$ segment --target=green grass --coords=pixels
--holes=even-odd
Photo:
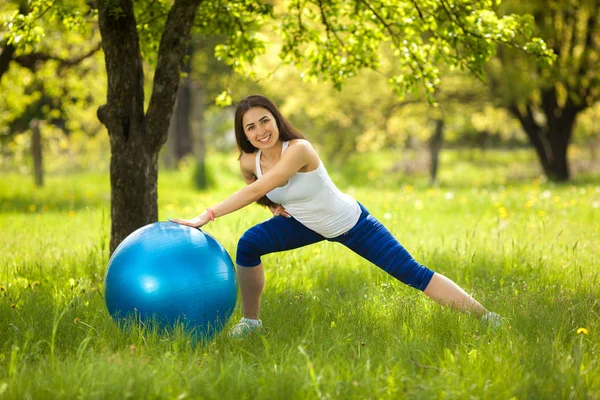
[[[0,398],[204,398],[208,399],[351,398],[482,398],[513,399],[600,398],[600,298],[598,266],[600,262],[600,180],[589,178],[570,185],[555,185],[535,179],[506,180],[513,163],[509,154],[494,160],[494,166],[472,165],[450,155],[445,161],[441,185],[429,189],[421,176],[408,181],[386,175],[383,166],[371,173],[390,180],[388,186],[344,186],[393,232],[419,261],[456,281],[489,308],[505,316],[507,324],[493,333],[470,317],[440,307],[415,290],[403,286],[338,244],[326,243],[264,257],[267,279],[261,317],[266,325],[263,333],[240,341],[230,340],[224,332],[207,345],[194,346],[180,328],[170,332],[147,331],[133,325],[119,330],[108,315],[103,300],[103,278],[108,260],[109,208],[109,184],[107,174],[93,173],[48,177],[45,189],[34,189],[28,177],[5,173],[0,186],[0,375]],[[190,217],[242,184],[235,174],[235,158],[217,169],[220,188],[204,193],[191,189],[191,171],[161,172],[159,183],[160,220],[175,216]],[[250,226],[270,216],[263,209],[253,206],[215,221],[205,228],[234,256],[237,239]],[[240,318],[239,303],[230,325]],[[357,165],[355,170],[369,170],[378,167]],[[587,334],[576,334],[579,328],[587,328]]]

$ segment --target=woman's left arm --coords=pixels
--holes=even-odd
[[[254,202],[275,188],[284,185],[297,172],[312,161],[313,157],[318,157],[309,142],[302,140],[298,140],[293,146],[289,146],[280,159],[273,167],[254,182],[242,188],[217,205],[211,208],[212,214],[208,210],[192,220],[171,219],[171,221],[194,227],[200,227],[211,221],[211,219],[229,214],[242,208]]]

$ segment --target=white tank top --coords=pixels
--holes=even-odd
[[[272,201],[285,207],[286,211],[305,226],[327,238],[333,238],[349,231],[358,221],[361,211],[357,201],[337,188],[329,176],[321,161],[317,169],[309,172],[297,172],[283,187],[278,187],[267,193],[267,197]],[[255,157],[257,178],[262,176],[260,164],[261,150],[258,151]],[[289,142],[283,142],[282,153],[286,150]]]

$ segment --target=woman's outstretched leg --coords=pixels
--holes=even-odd
[[[438,303],[486,320],[499,318],[496,313],[491,313],[450,279],[427,268],[416,261],[388,230],[361,205],[362,213],[357,225],[347,233],[332,240],[341,243],[390,274],[402,282],[421,291]]]

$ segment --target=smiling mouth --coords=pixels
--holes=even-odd
[[[259,140],[259,142],[265,143],[266,142],[271,138],[271,135],[268,135],[268,136],[264,138]]]

